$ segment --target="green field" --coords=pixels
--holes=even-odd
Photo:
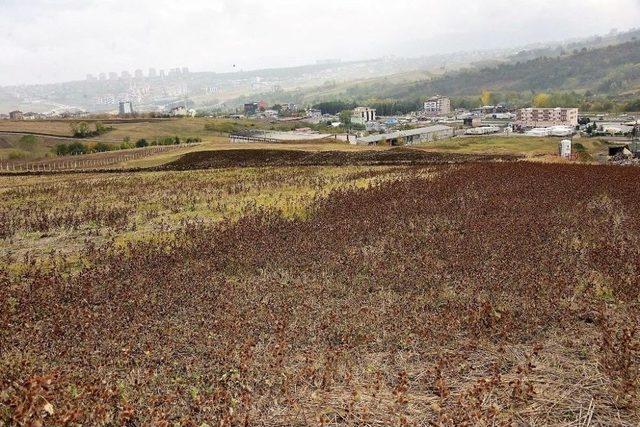
[[[71,138],[67,139],[63,139],[41,136],[13,134],[4,134],[0,133],[0,160],[19,160],[36,159],[54,155],[52,149],[59,143],[63,143],[74,142]]]

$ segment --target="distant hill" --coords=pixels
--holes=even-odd
[[[640,87],[640,42],[630,42],[622,44],[589,50],[585,48],[579,52],[554,58],[542,57],[527,61],[501,64],[496,66],[464,70],[433,79],[413,83],[397,85],[377,91],[379,96],[394,98],[405,98],[413,96],[417,93],[438,93],[453,96],[478,94],[481,90],[510,91],[520,92],[525,91],[539,92],[544,91],[588,90],[595,93],[611,95],[617,95]]]
[[[543,92],[561,92],[574,91],[580,93],[588,93],[620,99],[628,99],[640,93],[640,41],[629,41],[624,43],[589,49],[585,47],[576,49],[583,44],[575,44],[573,50],[551,57],[544,56],[522,61],[516,60],[512,57],[503,61],[480,65],[442,74],[437,76],[414,73],[407,73],[343,84],[334,88],[320,87],[286,94],[303,102],[325,101],[332,99],[359,101],[375,99],[392,99],[402,101],[413,100],[437,94],[460,98],[465,97],[478,96],[485,90],[496,92],[520,94],[530,99],[532,93]]]
[[[640,40],[640,29],[633,29],[625,32],[619,32],[612,30],[609,34],[594,36],[582,39],[538,45],[527,46],[515,54],[508,57],[509,60],[515,61],[525,61],[535,59],[541,57],[556,57],[563,56],[570,53],[576,53],[584,48],[590,49],[599,48],[631,42]]]

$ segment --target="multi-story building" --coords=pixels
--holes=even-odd
[[[448,115],[451,111],[451,102],[449,98],[440,96],[435,96],[428,99],[424,104],[424,112],[428,115],[435,116],[444,115]]]
[[[123,116],[126,115],[134,113],[133,109],[132,102],[128,101],[120,101],[119,104],[119,115]]]
[[[137,69],[134,71],[134,75],[136,79],[142,79],[144,76],[143,71],[141,69]]]
[[[351,123],[363,125],[369,122],[376,121],[376,110],[366,107],[358,107],[353,110],[353,113],[351,119]]]
[[[515,125],[524,128],[548,127],[555,126],[561,126],[576,127],[578,124],[578,108],[526,108],[517,111]]]
[[[244,106],[244,113],[247,115],[253,115],[257,113],[259,108],[257,102],[252,102],[250,103],[245,103]]]
[[[15,110],[17,111],[11,111],[9,114],[10,121],[11,120],[22,120],[24,119],[24,115],[22,111],[21,111]]]
[[[155,78],[157,77],[157,73],[155,68],[149,68],[148,73],[148,77],[151,78]]]

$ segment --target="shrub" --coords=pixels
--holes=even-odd
[[[68,145],[68,150],[67,154],[74,155],[86,154],[88,151],[87,146],[80,142],[74,142]]]
[[[61,143],[59,144],[57,144],[54,149],[57,156],[63,156],[69,154],[69,149],[67,145],[68,144]]]
[[[9,160],[20,160],[24,159],[28,157],[28,153],[22,150],[12,149],[14,150],[9,151],[8,156],[7,156]]]
[[[32,135],[25,135],[20,138],[19,142],[20,146],[29,149],[36,145],[38,141],[36,136]]]
[[[72,133],[75,138],[85,138],[94,136],[98,136],[113,130],[113,127],[108,127],[104,126],[101,122],[94,122],[95,130],[91,130],[89,124],[83,121],[84,122],[73,123],[69,126],[71,126]]]
[[[109,145],[105,143],[99,142],[100,143],[96,143],[93,149],[94,151],[99,152],[105,152],[113,150],[111,149],[113,148]]]

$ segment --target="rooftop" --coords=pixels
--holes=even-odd
[[[385,134],[381,134],[371,135],[366,137],[358,138],[358,142],[362,142],[371,143],[390,139],[394,139],[425,134],[450,130],[451,128],[447,126],[439,125],[435,125],[433,126],[425,127],[408,130],[394,132]]]

